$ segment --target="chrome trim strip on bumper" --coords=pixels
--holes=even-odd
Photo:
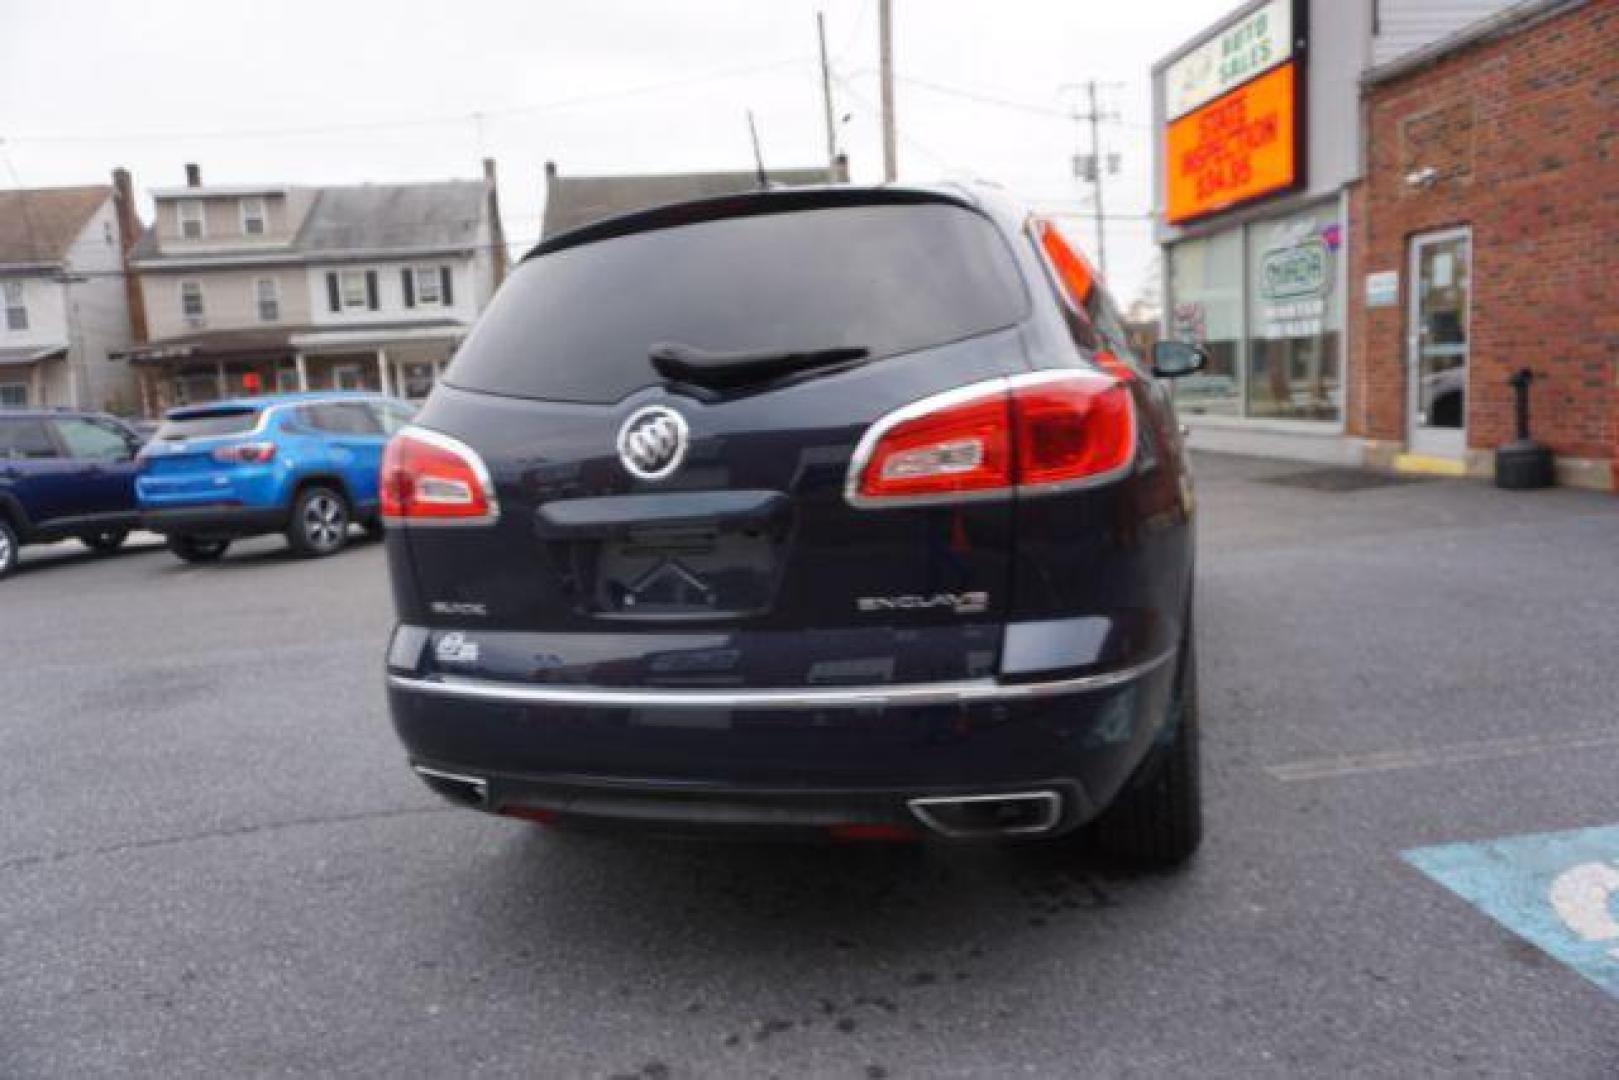
[[[1144,676],[1173,659],[1177,650],[1171,649],[1144,662],[1111,671],[1086,676],[1021,683],[1005,683],[984,679],[858,687],[812,687],[773,689],[714,689],[604,688],[563,685],[526,685],[449,675],[426,679],[389,674],[388,683],[394,689],[448,697],[504,703],[616,707],[773,709],[794,710],[905,705],[916,706],[1028,700],[1112,688]]]

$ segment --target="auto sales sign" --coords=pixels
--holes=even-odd
[[[1302,89],[1301,19],[1294,18],[1293,0],[1272,0],[1192,50],[1165,69],[1167,214],[1169,223],[1178,224],[1295,187],[1302,181],[1298,124]]]

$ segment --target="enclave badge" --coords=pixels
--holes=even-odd
[[[650,406],[637,411],[629,417],[619,431],[617,447],[622,464],[633,475],[644,480],[657,480],[667,477],[679,467],[686,453],[688,442],[688,427],[683,417],[672,409],[662,406]]]

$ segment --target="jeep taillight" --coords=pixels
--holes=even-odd
[[[1110,375],[1087,370],[1062,370],[992,380],[931,397],[889,414],[871,427],[857,449],[846,494],[852,504],[863,507],[938,504],[1054,492],[1103,483],[1126,474],[1133,462],[1136,439],[1134,410],[1127,384]]]
[[[411,427],[392,437],[384,452],[380,478],[382,516],[389,525],[432,524],[485,524],[498,518],[498,505],[487,469],[477,453],[459,440],[435,431]]]
[[[211,455],[215,461],[227,464],[264,464],[273,460],[276,452],[276,444],[269,442],[253,442],[224,445],[213,449]]]

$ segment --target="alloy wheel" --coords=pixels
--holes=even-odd
[[[322,552],[334,550],[341,542],[348,524],[346,510],[335,496],[322,492],[309,499],[304,505],[303,524],[305,535],[311,547]]]

